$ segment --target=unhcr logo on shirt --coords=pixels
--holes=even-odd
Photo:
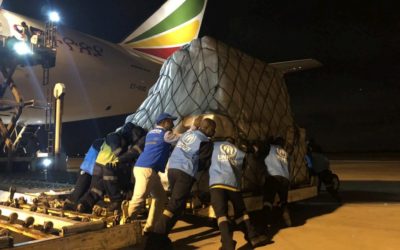
[[[190,133],[183,135],[183,136],[179,142],[178,141],[177,147],[180,148],[186,152],[190,151],[190,147],[188,145],[192,144],[196,139],[196,138],[195,134],[191,133]]]
[[[189,145],[193,143],[195,141],[196,137],[193,133],[189,133],[189,134],[184,135],[182,139],[182,140],[185,144]]]
[[[236,157],[237,151],[236,147],[233,146],[228,144],[223,144],[221,145],[220,146],[220,154],[218,154],[218,161],[231,161],[233,164],[233,162]]]

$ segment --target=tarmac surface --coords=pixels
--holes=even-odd
[[[304,250],[322,249],[327,250],[333,249],[364,250],[389,250],[400,249],[400,157],[393,157],[376,160],[338,160],[343,157],[338,157],[331,161],[332,170],[339,176],[341,182],[340,189],[341,203],[336,202],[324,189],[318,197],[291,204],[292,227],[285,227],[279,216],[276,216],[275,221],[270,227],[267,226],[264,214],[260,212],[250,214],[251,218],[259,231],[266,232],[272,238],[268,244],[255,249]],[[175,250],[200,249],[218,249],[220,245],[220,235],[215,221],[205,218],[185,215],[183,220],[179,221],[170,235]],[[32,191],[36,189],[50,189],[63,189],[73,185],[78,170],[76,166],[74,171],[67,175],[63,174],[64,180],[60,181],[59,176],[43,175],[41,179],[35,176],[26,177],[21,179],[2,174],[0,180],[0,186],[8,187],[16,181],[25,183],[26,188]],[[245,250],[252,249],[246,242],[241,232],[235,230],[234,238],[237,242],[237,249]],[[143,245],[127,248],[128,249],[143,249]],[[36,180],[46,181],[45,186]]]
[[[255,249],[303,250],[318,249],[378,250],[390,250],[399,249],[400,243],[400,160],[363,161],[359,160],[332,160],[331,165],[332,169],[339,177],[341,181],[340,192],[342,203],[337,203],[324,191],[317,197],[304,201],[291,204],[292,227],[283,227],[283,223],[279,220],[268,229],[272,241],[268,244]],[[218,230],[213,222],[208,219],[185,216],[183,221],[179,221],[170,236],[175,249],[218,249],[220,245],[220,236]],[[237,249],[252,249],[245,241],[242,232],[235,231],[234,238],[237,242]],[[265,230],[267,227],[262,213],[256,213],[251,215],[259,230]],[[142,246],[129,249],[142,249]]]

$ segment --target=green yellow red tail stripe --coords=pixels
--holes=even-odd
[[[154,59],[161,62],[163,61],[183,45],[187,44],[198,36],[207,0],[169,0],[154,14],[144,23],[121,43],[121,45],[130,50],[135,50],[150,56]]]

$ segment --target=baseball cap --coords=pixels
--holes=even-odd
[[[178,118],[171,115],[168,113],[164,113],[166,112],[162,113],[158,116],[156,120],[156,124],[158,124],[162,121],[166,119],[176,120]]]

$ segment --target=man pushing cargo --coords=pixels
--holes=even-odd
[[[219,249],[228,250],[235,250],[236,243],[233,238],[230,222],[228,218],[228,200],[232,203],[234,210],[234,221],[244,233],[246,239],[252,247],[256,247],[268,242],[268,237],[257,233],[254,227],[251,223],[240,191],[242,175],[242,169],[244,165],[245,157],[245,153],[235,146],[233,139],[229,138],[224,141],[214,142],[214,146],[209,174],[210,175],[209,184],[211,199],[211,203],[217,219],[219,229],[221,233],[221,239],[222,247]]]
[[[267,214],[270,215],[271,213],[276,194],[278,194],[279,198],[279,203],[282,214],[283,219],[287,227],[292,225],[292,224],[288,208],[287,206],[288,202],[288,192],[290,187],[289,174],[289,163],[288,154],[285,148],[286,143],[284,138],[278,136],[269,146],[269,153],[265,159],[265,163],[268,173],[266,177],[264,191],[264,205],[267,210]]]
[[[144,129],[131,123],[126,123],[120,130],[111,133],[107,135],[96,158],[96,162],[94,166],[91,186],[87,193],[81,198],[77,207],[77,212],[90,212],[93,208],[95,204],[103,199],[106,193],[110,199],[111,203],[108,207],[108,211],[120,210],[123,197],[122,187],[128,185],[123,182],[129,182],[130,180],[121,177],[121,171],[126,167],[130,166],[130,162],[135,160],[139,154],[140,149],[136,148],[133,152],[128,150],[130,145],[136,145],[141,144],[140,142],[142,137],[145,133]],[[130,157],[125,157],[128,153]],[[129,158],[124,160],[121,158]]]
[[[166,113],[161,113],[156,120],[156,127],[148,132],[146,137],[144,149],[135,164],[133,171],[135,179],[135,184],[132,198],[129,202],[128,209],[128,215],[132,220],[136,219],[141,207],[143,207],[145,200],[150,193],[152,196],[152,202],[146,224],[144,228],[144,232],[152,230],[154,223],[160,219],[165,204],[167,199],[166,194],[162,185],[158,172],[164,172],[171,149],[171,145],[177,142],[179,138],[179,135],[173,134],[171,130],[174,126],[173,121],[178,118]]]
[[[168,163],[168,177],[171,194],[168,204],[161,217],[150,234],[147,240],[145,249],[171,249],[172,247],[168,235],[186,206],[186,200],[189,198],[192,186],[195,180],[194,176],[198,171],[207,167],[212,153],[212,144],[208,139],[215,134],[216,124],[212,119],[205,118],[201,122],[198,130],[189,130],[182,135],[172,153]]]

